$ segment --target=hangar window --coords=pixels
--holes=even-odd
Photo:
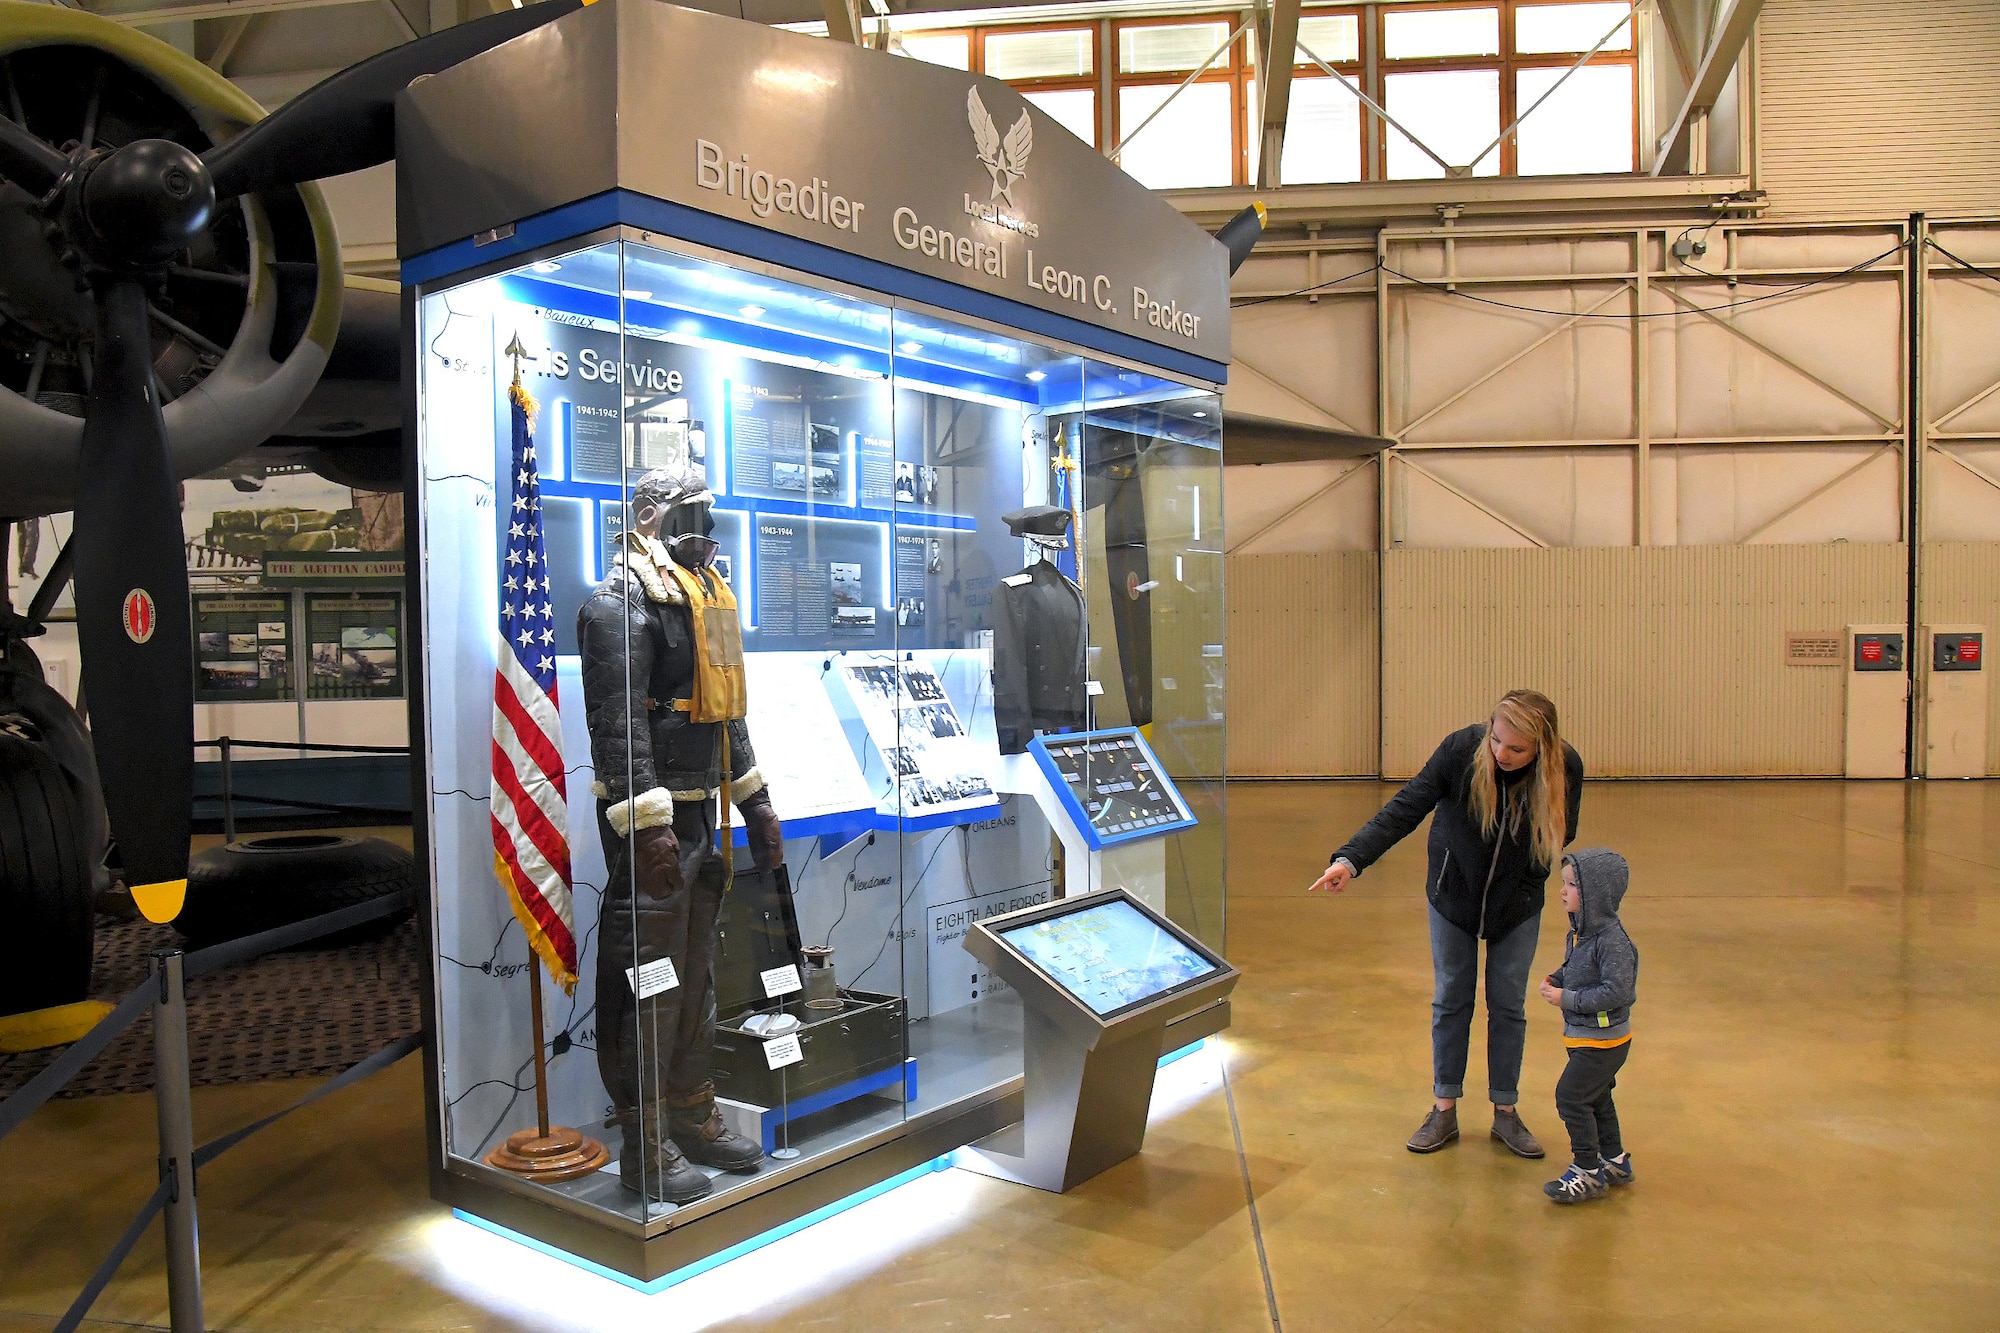
[[[1549,3],[1534,0],[1508,0],[1501,4],[1413,5],[1379,9],[1382,101],[1391,121],[1379,129],[1385,179],[1437,178],[1469,166],[1474,176],[1633,171],[1637,155],[1637,88],[1633,6],[1625,0]]]
[[[1280,178],[1286,185],[1433,178],[1469,168],[1474,176],[1629,173],[1638,167],[1638,53],[1632,0],[1415,0],[1409,3],[1306,5],[1300,16]],[[998,25],[897,32],[891,48],[917,59],[1002,78],[1078,138],[1110,153],[1140,182],[1159,190],[1254,183],[1261,149],[1258,57],[1255,32],[1241,11]]]
[[[1115,84],[1115,126],[1121,164],[1137,181],[1160,189],[1241,184],[1246,180],[1245,134],[1240,130],[1249,92],[1249,47],[1240,18],[1234,15],[1150,21],[1121,21],[1113,25],[1118,56]]]
[[[896,33],[890,49],[910,57],[945,66],[989,75],[1014,85],[1031,102],[1084,142],[1100,147],[1098,85],[1098,24],[1019,25],[948,30],[903,31]]]

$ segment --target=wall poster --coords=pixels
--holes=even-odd
[[[307,592],[306,627],[310,658],[307,692],[308,700],[335,700],[401,698],[404,693],[404,646],[401,592],[370,590],[365,593]]]
[[[290,700],[294,697],[291,672],[291,599],[289,593],[265,594],[248,592],[194,595],[194,651],[195,701],[204,703]]]

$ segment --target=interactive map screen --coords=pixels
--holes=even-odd
[[[1056,916],[998,932],[1002,938],[1102,1018],[1151,999],[1219,971],[1217,965],[1193,950],[1125,900],[1114,900],[1077,912]]]

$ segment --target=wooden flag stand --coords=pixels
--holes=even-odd
[[[547,1069],[542,998],[542,976],[538,954],[530,949],[530,961],[537,1129],[517,1131],[485,1158],[487,1165],[542,1181],[560,1182],[594,1172],[609,1163],[609,1152],[602,1143],[569,1127],[550,1125],[546,1077]]]
[[[529,950],[537,1129],[516,1132],[484,1158],[488,1165],[536,1180],[556,1183],[588,1174],[606,1166],[610,1157],[604,1144],[569,1127],[551,1126],[548,1107],[546,1047],[542,992],[542,972],[539,955],[531,945]],[[520,393],[520,363],[527,353],[516,332],[503,354],[513,359],[513,390]],[[524,412],[531,410],[525,402],[517,406]]]

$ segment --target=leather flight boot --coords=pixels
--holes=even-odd
[[[1522,1121],[1517,1110],[1495,1106],[1491,1137],[1501,1142],[1517,1156],[1528,1159],[1541,1159],[1545,1154],[1544,1149]]]
[[[1459,1137],[1456,1109],[1441,1110],[1433,1106],[1422,1126],[1407,1142],[1407,1148],[1414,1153],[1427,1153],[1434,1152],[1456,1141]]]
[[[674,1095],[670,1101],[669,1132],[674,1142],[694,1162],[735,1173],[752,1173],[758,1170],[764,1156],[761,1146],[727,1128],[716,1104],[712,1082],[705,1082],[687,1093]]]
[[[709,1194],[713,1187],[710,1177],[693,1165],[672,1140],[658,1135],[656,1126],[647,1126],[645,1130],[628,1125],[625,1130],[625,1144],[619,1163],[621,1180],[625,1187],[652,1200],[680,1205],[691,1203]]]

